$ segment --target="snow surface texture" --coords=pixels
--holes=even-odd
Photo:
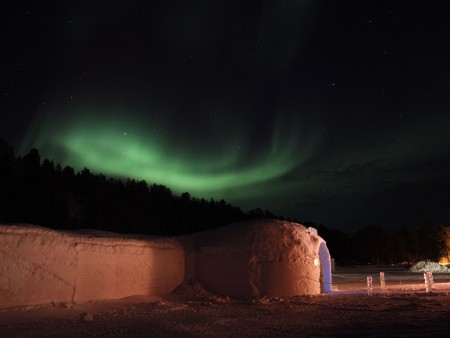
[[[427,272],[446,273],[450,273],[450,269],[449,269],[445,266],[435,262],[431,262],[421,261],[414,265],[410,268],[410,272]]]
[[[129,236],[97,231],[57,231],[35,226],[0,226],[0,308],[6,308],[54,303],[71,303],[85,301],[122,298],[137,295],[161,295],[170,293],[184,282],[198,281],[207,289],[220,295],[238,298],[279,297],[321,293],[323,289],[323,279],[327,281],[325,291],[331,288],[330,258],[324,242],[317,234],[296,223],[270,220],[259,220],[239,223],[205,232],[178,238],[164,238],[144,236]]]
[[[141,239],[100,232],[84,233],[56,231],[34,226],[0,226],[0,308],[4,308],[53,303],[74,302],[105,299],[116,299],[134,295],[163,294],[169,293],[184,281],[184,253],[179,243],[173,239]]]
[[[315,294],[321,293],[324,277],[327,282],[325,291],[329,291],[331,285],[330,256],[326,248],[327,255],[319,255],[319,247],[326,244],[317,234],[296,223],[272,220],[259,220],[239,223],[193,235],[193,239],[195,254],[195,276],[209,291],[222,295],[236,298],[283,297],[296,295]],[[322,264],[326,271],[322,272]]]

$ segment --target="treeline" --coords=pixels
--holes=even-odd
[[[125,181],[106,177],[101,174],[95,174],[86,168],[79,172],[68,166],[63,168],[49,159],[41,160],[38,150],[34,149],[22,157],[16,157],[13,148],[0,138],[0,223],[27,223],[61,229],[73,229],[86,228],[104,230],[121,233],[135,233],[157,235],[180,235],[222,226],[234,222],[256,218],[273,218],[274,215],[259,208],[245,213],[238,207],[230,205],[223,200],[218,201],[195,198],[186,192],[177,197],[167,186],[156,184],[149,185],[144,181],[129,179]]]
[[[399,229],[392,229],[382,226],[368,226],[360,228],[356,233],[352,235],[336,229],[331,229],[322,225],[317,226],[312,223],[305,222],[307,226],[311,226],[317,228],[320,236],[326,240],[331,254],[336,260],[338,264],[345,265],[365,265],[370,264],[377,265],[400,264],[411,264],[423,260],[428,261],[438,261],[442,257],[446,257],[449,255],[450,227],[440,226],[427,221],[424,221],[415,227],[403,227]]]
[[[86,168],[79,172],[68,166],[63,168],[47,159],[41,160],[38,150],[34,149],[22,157],[16,157],[12,148],[6,141],[0,138],[0,224],[17,223],[26,223],[61,229],[79,229],[86,228],[103,230],[121,233],[132,233],[175,236],[209,229],[244,220],[262,218],[284,218],[275,216],[270,212],[259,208],[246,212],[221,200],[207,200],[193,197],[187,192],[177,196],[167,186],[128,179],[124,181],[106,177],[100,174],[94,174]],[[437,261],[440,257],[448,255],[450,228],[435,225],[429,222],[424,222],[415,228],[388,229],[382,226],[363,227],[352,236],[345,232],[309,222],[299,222],[318,229],[319,235],[325,239],[331,254],[339,264],[390,264],[409,263],[425,260]]]

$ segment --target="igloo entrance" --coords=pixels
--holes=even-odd
[[[332,284],[331,267],[331,261],[329,251],[327,247],[325,242],[322,242],[319,247],[318,253],[321,267],[321,281],[323,284],[323,292],[326,293],[331,293]]]

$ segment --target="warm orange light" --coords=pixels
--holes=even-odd
[[[444,249],[442,253],[442,257],[440,259],[439,264],[446,265],[450,265],[450,227],[442,227],[442,238],[444,241]]]
[[[444,265],[450,265],[450,261],[449,260],[447,257],[441,257],[439,263],[439,264]]]

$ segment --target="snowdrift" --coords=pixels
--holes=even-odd
[[[159,238],[149,239],[129,238],[106,232],[81,233],[56,231],[34,226],[0,226],[0,308],[6,308],[42,304],[87,301],[105,299],[116,299],[134,295],[166,294],[171,292],[184,281],[184,255],[182,247],[176,240]]]
[[[197,234],[192,236],[195,253],[195,275],[198,281],[212,292],[222,295],[237,298],[256,298],[264,296],[273,297],[285,297],[297,295],[318,294],[323,291],[328,292],[331,288],[331,269],[329,252],[323,239],[319,237],[314,229],[309,229],[299,224],[274,220],[259,220],[238,223],[225,227]]]
[[[450,273],[450,269],[443,265],[436,262],[423,261],[419,261],[419,262],[415,264],[411,267],[409,271],[412,272],[427,272],[446,273]]]
[[[178,238],[164,238],[144,236],[129,236],[97,231],[57,231],[35,226],[0,226],[0,308],[6,308],[54,303],[69,303],[95,300],[116,299],[136,295],[159,295],[168,294],[185,282],[198,281],[206,289],[219,295],[237,298],[280,297],[320,293],[331,289],[330,257],[324,241],[313,230],[294,223],[271,220],[261,220],[238,223],[205,232]]]

